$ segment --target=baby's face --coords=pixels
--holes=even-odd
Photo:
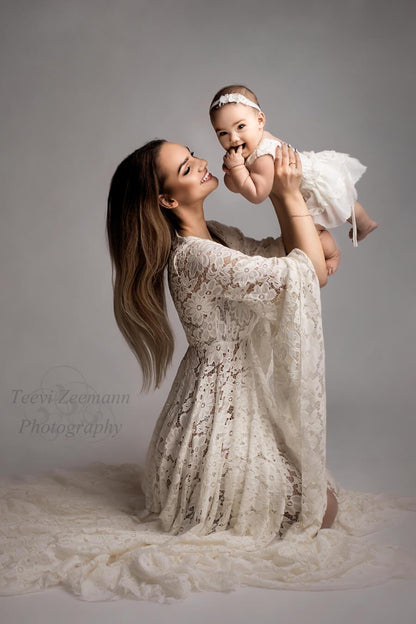
[[[212,118],[212,124],[217,135],[218,140],[226,151],[241,145],[243,146],[242,154],[245,159],[255,150],[262,138],[265,121],[265,117],[263,113],[249,106],[244,105],[240,103],[229,103],[216,110]]]

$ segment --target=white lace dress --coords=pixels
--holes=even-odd
[[[318,152],[310,151],[299,152],[302,165],[302,177],[300,185],[300,190],[315,223],[330,229],[345,223],[348,218],[352,217],[353,235],[352,240],[354,248],[358,246],[357,235],[357,229],[354,204],[357,199],[357,192],[355,185],[367,169],[358,159],[347,154],[329,150],[323,150]],[[249,170],[258,157],[268,154],[275,157],[276,147],[282,144],[277,138],[266,136],[262,140],[254,152],[250,154],[245,163]]]
[[[207,222],[212,234],[220,235],[228,246],[204,238],[175,236],[168,264],[169,287],[189,344],[154,429],[143,469],[135,464],[109,465],[98,461],[78,469],[59,469],[43,475],[4,477],[1,484],[0,593],[8,595],[37,591],[60,584],[83,600],[115,600],[125,597],[163,602],[180,599],[197,590],[229,591],[240,585],[280,589],[341,589],[374,585],[392,578],[416,578],[415,558],[395,547],[369,543],[362,536],[397,520],[397,514],[416,510],[415,498],[344,490],[326,468],[326,412],[324,353],[319,282],[311,261],[299,248],[285,255],[281,238],[268,237],[260,241],[244,236],[240,229],[211,220]],[[325,510],[328,483],[339,500],[339,512],[332,528],[319,530]]]
[[[324,351],[321,322],[320,287],[312,263],[300,249],[294,249],[286,258],[281,239],[269,241],[259,249],[236,229],[209,220],[208,226],[223,237],[230,247],[195,237],[177,238],[169,264],[170,291],[189,344],[155,429],[148,451],[144,484],[148,510],[159,514],[164,530],[179,533],[191,529],[200,534],[227,529],[238,535],[250,535],[265,543],[288,529],[291,520],[301,514],[295,530],[317,532],[326,508],[325,425]]]

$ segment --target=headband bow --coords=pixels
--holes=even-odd
[[[232,93],[223,95],[218,99],[211,104],[210,111],[216,107],[220,107],[226,104],[231,103],[240,103],[245,105],[250,106],[260,111],[261,111],[260,107],[240,93]]]

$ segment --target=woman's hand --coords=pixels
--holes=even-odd
[[[300,190],[300,184],[302,168],[299,154],[290,146],[284,144],[276,148],[275,173],[272,191],[270,195],[280,226],[286,254],[290,253],[295,248],[299,249],[307,255],[313,264],[321,287],[327,283],[328,275],[323,248],[316,228]]]
[[[275,157],[275,172],[273,185],[271,195],[278,199],[290,194],[299,192],[302,173],[302,169],[301,160],[297,151],[286,143],[282,143],[282,145],[276,148]]]

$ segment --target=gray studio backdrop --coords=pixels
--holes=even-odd
[[[212,173],[221,175],[222,152],[209,125],[207,109],[213,93],[227,82],[242,82],[254,89],[267,116],[268,128],[302,150],[333,149],[356,156],[369,168],[358,184],[359,199],[380,227],[354,250],[348,237],[349,223],[332,231],[343,253],[340,268],[321,292],[326,350],[328,414],[328,465],[344,485],[358,489],[392,489],[408,493],[415,486],[415,358],[414,341],[415,285],[414,134],[413,39],[414,10],[410,2],[335,1],[173,1],[28,0],[1,2],[1,236],[2,305],[1,468],[4,473],[34,472],[97,461],[142,463],[152,431],[187,344],[170,298],[169,312],[176,339],[175,358],[163,385],[156,393],[140,394],[141,370],[118,330],[113,316],[110,265],[105,236],[106,199],[111,176],[120,160],[145,141],[157,137],[182,142],[207,159]],[[224,221],[257,238],[280,232],[270,202],[255,206],[228,192],[222,183],[206,203],[206,217]],[[99,395],[99,404],[56,402],[55,396]],[[80,425],[73,436],[69,425]]]

